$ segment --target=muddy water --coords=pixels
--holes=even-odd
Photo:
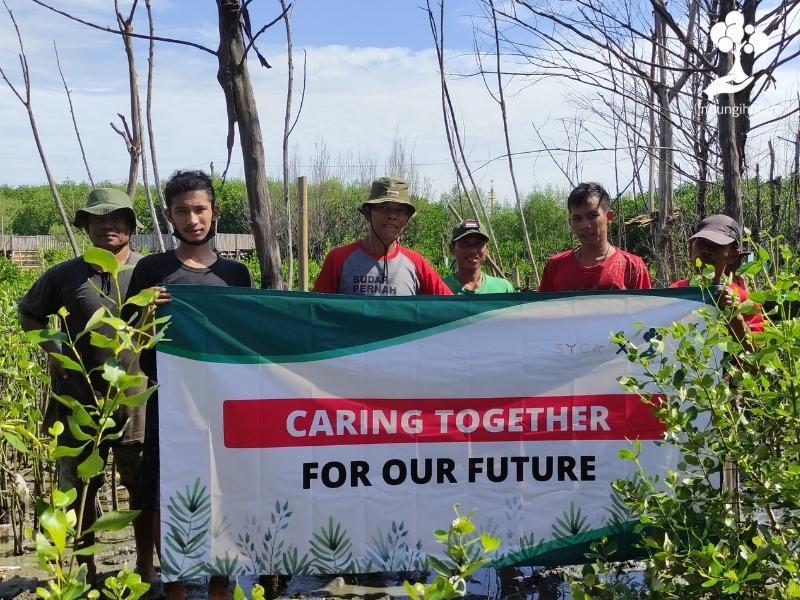
[[[398,573],[381,573],[379,574],[335,576],[299,576],[289,579],[263,581],[269,596],[281,600],[304,598],[346,598],[372,600],[407,599],[402,583],[403,579]],[[543,571],[530,568],[506,569],[499,573],[493,569],[481,570],[468,585],[466,598],[473,600],[481,599],[494,600],[570,600],[569,587],[563,581],[563,572],[554,570]],[[187,585],[187,600],[205,600],[207,593],[205,582],[197,582]],[[248,595],[251,588],[258,581],[252,577],[241,577],[238,582]]]
[[[285,600],[301,597],[310,598],[346,598],[372,600],[407,598],[402,583],[410,575],[406,573],[382,573],[378,574],[335,576],[299,576],[292,578],[269,578],[263,582],[270,597]],[[468,598],[475,600],[479,598],[490,600],[558,600],[571,598],[568,586],[563,582],[564,570],[542,570],[526,568],[486,569],[478,572],[468,585]],[[48,576],[38,565],[33,549],[29,544],[24,556],[11,556],[12,543],[6,527],[0,525],[0,600],[27,600],[35,597],[35,588]],[[135,550],[131,533],[129,529],[103,536],[102,542],[109,546],[96,556],[100,576],[117,573],[124,565],[133,568],[135,561]],[[208,580],[199,580],[186,583],[187,600],[205,600],[208,596]],[[253,577],[241,577],[238,582],[248,593],[257,580]],[[418,579],[424,574],[416,574]]]

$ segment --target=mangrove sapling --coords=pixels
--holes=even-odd
[[[445,546],[445,556],[441,558],[429,556],[428,560],[436,575],[430,584],[403,582],[404,588],[412,600],[450,600],[465,596],[467,579],[477,571],[489,565],[492,561],[488,556],[499,548],[501,540],[485,532],[477,535],[473,520],[474,510],[465,515],[459,513],[459,504],[454,504],[455,517],[448,530],[437,530],[433,533],[435,538]]]
[[[58,438],[65,432],[65,423],[58,421],[49,430],[52,439],[48,446],[48,458],[85,457],[76,469],[82,482],[80,490],[51,490],[49,502],[39,501],[38,511],[42,530],[35,535],[36,550],[41,566],[54,576],[47,586],[36,589],[39,596],[48,600],[63,600],[86,597],[97,598],[101,592],[90,588],[87,565],[76,566],[76,557],[93,555],[103,547],[86,541],[94,533],[116,531],[130,525],[138,514],[135,510],[108,511],[88,527],[84,522],[84,511],[87,501],[90,481],[104,473],[105,465],[100,446],[119,440],[126,424],[116,424],[114,414],[123,406],[136,407],[144,404],[157,386],[146,387],[147,377],[134,368],[142,351],[153,347],[163,337],[166,318],[154,319],[155,291],[145,290],[124,302],[117,284],[120,271],[128,267],[120,265],[113,253],[92,246],[84,253],[84,260],[108,273],[113,278],[117,295],[111,299],[111,307],[104,305],[95,312],[82,330],[73,337],[65,330],[48,329],[29,332],[27,337],[33,342],[54,341],[61,344],[61,352],[50,355],[65,369],[75,372],[87,382],[95,397],[87,405],[68,395],[53,395],[53,399],[71,409],[66,423],[75,445],[64,443]],[[150,587],[137,575],[124,570],[117,577],[107,579],[102,594],[106,597],[136,600]],[[103,365],[88,370],[77,350],[77,343],[87,335],[92,346],[108,351],[108,356]],[[117,316],[125,305],[139,306],[144,314],[141,320],[136,314],[128,323]],[[100,375],[106,384],[102,391],[91,384],[93,375]],[[66,308],[59,311],[60,318],[66,318]],[[139,327],[136,323],[147,323],[146,327]]]
[[[746,302],[734,302],[717,312],[711,305],[699,308],[700,323],[678,323],[662,328],[642,346],[616,335],[614,340],[643,373],[642,377],[624,377],[619,381],[627,391],[640,394],[665,424],[664,443],[680,451],[681,461],[661,479],[646,472],[639,463],[639,442],[619,453],[637,467],[637,479],[616,481],[612,486],[632,513],[639,515],[636,530],[644,559],[643,582],[631,583],[614,578],[613,547],[597,544],[580,578],[571,582],[574,598],[710,598],[771,599],[800,598],[800,337],[800,319],[797,308],[800,297],[800,258],[787,246],[776,246],[772,252],[757,246],[757,259],[739,269],[739,275],[748,278],[752,290]],[[738,339],[728,325],[736,315],[760,310],[753,302],[763,305],[765,330]]]
[[[30,343],[18,326],[17,301],[34,280],[32,273],[23,271],[10,261],[0,257],[0,279],[3,283],[0,293],[0,337],[3,341],[0,351],[0,521],[8,520],[11,527],[14,555],[23,555],[24,527],[30,505],[31,491],[28,483],[32,480],[34,494],[41,489],[44,470],[42,442],[39,432],[44,393],[48,382],[44,361],[40,357],[36,344]]]

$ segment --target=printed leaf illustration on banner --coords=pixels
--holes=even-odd
[[[639,439],[639,457],[651,473],[665,473],[679,461],[669,448],[657,444],[665,430],[646,403],[621,388],[616,378],[639,374],[610,336],[618,331],[645,349],[662,342],[656,328],[674,321],[695,321],[692,313],[703,301],[694,288],[617,293],[527,294],[477,298],[370,298],[172,285],[170,340],[158,344],[160,396],[170,399],[160,405],[162,510],[166,580],[205,574],[300,574],[421,570],[437,547],[429,532],[451,521],[453,503],[475,512],[476,526],[500,538],[502,553],[495,564],[558,564],[578,560],[594,540],[607,536],[629,545],[633,519],[615,499],[609,482],[619,478],[635,479],[634,468],[618,454]]]

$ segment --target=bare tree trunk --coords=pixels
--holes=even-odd
[[[756,242],[760,243],[761,235],[760,236],[763,226],[763,218],[762,207],[761,190],[760,169],[760,165],[758,162],[755,167],[756,193],[756,220],[753,232],[753,237]]]
[[[269,191],[267,185],[265,157],[257,108],[248,71],[240,22],[242,6],[239,0],[217,0],[219,23],[220,43],[217,53],[219,63],[218,80],[225,94],[229,125],[238,124],[244,167],[245,182],[249,201],[252,227],[259,259],[263,288],[283,288],[283,283],[280,271],[280,249],[273,228]],[[232,144],[229,131],[229,149]]]
[[[696,209],[700,220],[704,219],[707,213],[710,142],[709,128],[707,110],[712,106],[707,95],[701,92],[712,82],[713,71],[704,71],[697,76],[698,84],[693,90],[693,104],[696,108],[693,115],[693,121],[696,125],[693,147],[697,166],[697,190]],[[714,48],[712,39],[708,35],[704,50],[706,56],[711,56]],[[710,8],[711,21],[715,20],[716,16],[718,0],[712,0]]]
[[[666,76],[666,47],[667,43],[666,26],[660,14],[656,11],[655,24],[656,32],[659,81],[654,95],[658,108],[658,218],[653,221],[653,236],[657,259],[657,278],[665,284],[672,279],[673,272],[674,254],[671,250],[671,230],[673,206],[673,130],[671,108]]]
[[[289,142],[293,85],[294,68],[293,63],[293,48],[291,30],[290,16],[285,0],[281,0],[281,4],[286,33],[287,47],[287,89],[282,149],[283,159],[282,163],[283,173],[283,189],[286,218],[287,252],[287,274],[286,289],[291,290],[293,283],[293,240],[292,215],[290,199],[289,162]]]
[[[115,10],[119,28],[121,33],[128,64],[131,126],[129,133],[130,139],[126,141],[130,157],[127,187],[127,192],[133,203],[138,177],[139,162],[142,151],[141,138],[141,110],[138,86],[138,76],[136,71],[132,32],[132,23],[136,7],[136,2],[134,2],[127,20],[119,11],[119,1],[115,0]]]
[[[741,224],[743,218],[741,196],[741,159],[737,142],[736,119],[730,114],[734,106],[733,96],[729,94],[719,94],[718,99],[718,131],[723,177],[723,189],[725,204],[724,212]]]
[[[509,136],[506,106],[501,73],[499,33],[496,14],[493,0],[490,0],[495,44],[496,68],[498,91],[498,101],[501,111],[509,170],[516,201],[526,252],[531,263],[537,289],[540,282],[539,274],[532,248],[529,234],[522,203],[521,195],[518,188],[515,175]],[[536,232],[535,213],[533,213],[533,225],[534,233]]]
[[[53,42],[57,65],[62,82],[63,83],[69,106],[70,113],[74,129],[77,139],[81,154],[86,170],[91,187],[94,188],[95,186],[85,153],[76,118],[70,92],[61,67],[57,48],[55,40]]]
[[[750,95],[754,86],[752,85],[735,94],[718,94],[718,122],[720,150],[723,175],[725,206],[724,212],[741,224],[743,220],[742,191],[743,162],[747,135],[750,125],[749,115]],[[733,63],[733,54],[726,52],[718,52],[719,57],[717,74],[721,76],[728,73]],[[755,21],[755,10],[757,2],[753,0],[745,0],[740,7],[747,24]],[[720,17],[740,8],[735,0],[720,0]],[[747,71],[752,71],[753,57],[742,52],[742,67]]]
[[[150,152],[150,157],[153,170],[153,176],[160,207],[162,211],[166,210],[166,204],[162,189],[158,166],[152,121],[152,95],[154,64],[154,24],[152,14],[151,0],[145,0],[146,10],[148,16],[149,32],[150,36],[148,54],[148,72],[146,102],[146,118]],[[173,229],[171,223],[168,219],[164,219],[166,223],[167,232],[171,234]],[[160,231],[159,227],[156,220],[156,228]]]
[[[769,177],[768,183],[770,190],[770,201],[771,223],[770,232],[771,236],[775,237],[779,230],[780,213],[779,196],[780,179],[775,174],[775,155],[772,140],[769,140],[768,144],[770,160]]]
[[[466,197],[475,218],[480,221],[480,214],[484,215],[482,220],[495,252],[494,258],[490,255],[487,260],[497,275],[504,276],[504,270],[498,244],[489,218],[487,214],[471,171],[467,163],[456,120],[455,111],[449,93],[446,76],[444,60],[444,37],[443,33],[444,13],[444,0],[439,0],[439,12],[438,23],[428,0],[427,9],[429,23],[436,48],[441,88],[441,97],[444,125],[451,156],[458,181]],[[468,190],[459,163],[459,157],[470,180],[474,194],[474,199]]]
[[[793,228],[795,232],[794,237],[794,243],[797,244],[800,239],[800,116],[798,122],[794,145],[794,170],[792,174],[791,192],[795,202],[795,222]],[[800,110],[800,93],[797,98],[798,104],[798,110]]]
[[[13,23],[17,36],[20,49],[19,57],[23,76],[25,92],[24,98],[7,77],[4,71],[0,67],[0,75],[27,111],[30,124],[36,145],[48,182],[51,192],[75,257],[81,254],[74,236],[55,181],[49,168],[38,131],[32,107],[31,94],[30,73],[20,31],[13,13],[4,1],[5,7]]]
[[[656,169],[656,144],[657,128],[655,106],[655,94],[654,85],[649,85],[649,179],[647,205],[648,212],[651,214],[655,212],[655,191]],[[652,40],[651,61],[650,76],[652,82],[655,82],[656,72],[656,61],[658,42],[658,28],[656,24],[653,30]]]
[[[143,183],[144,190],[149,212],[153,223],[153,228],[160,252],[164,252],[166,248],[159,224],[158,217],[152,197],[148,179],[147,164],[147,157],[145,152],[142,152],[141,157],[141,163]]]

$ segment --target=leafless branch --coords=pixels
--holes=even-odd
[[[501,117],[503,126],[506,149],[508,156],[508,166],[513,188],[524,241],[527,254],[532,266],[534,278],[537,288],[540,281],[539,273],[532,247],[522,203],[522,198],[517,184],[511,152],[511,146],[508,126],[507,109],[504,93],[502,77],[500,73],[501,67],[501,56],[498,24],[493,0],[489,0],[495,43],[495,52],[497,76],[497,98],[501,112]],[[533,218],[534,237],[536,238],[536,216],[534,211]]]
[[[271,66],[255,47],[255,43],[258,37],[268,29],[283,19],[284,19],[293,3],[286,4],[282,0],[281,5],[283,8],[282,13],[258,30],[255,35],[251,34],[249,23],[249,16],[247,19],[247,25],[243,28],[247,36],[249,41],[244,51],[241,65],[245,61],[250,50],[254,49],[257,53],[261,65],[266,68],[271,68]],[[246,4],[242,8],[244,14],[247,15]]]
[[[75,131],[81,154],[87,173],[88,178],[91,185],[94,189],[94,183],[88,163],[76,119],[70,91],[61,68],[59,56],[55,40],[54,39],[53,44],[58,69],[64,88],[67,98],[73,125]]]
[[[145,5],[148,18],[148,22],[150,39],[148,46],[148,71],[146,101],[146,118],[150,152],[150,158],[153,170],[153,176],[160,207],[163,212],[166,208],[166,204],[160,180],[152,120],[152,96],[154,69],[155,65],[154,60],[154,22],[152,12],[151,0],[145,0]],[[165,218],[167,230],[171,235],[173,229],[171,222]],[[160,230],[158,221],[153,226]]]
[[[35,3],[51,11],[61,15],[69,19],[95,29],[109,33],[120,35],[124,35],[124,33],[116,29],[106,26],[100,25],[90,22],[58,9],[40,0],[30,0]],[[156,41],[181,45],[190,46],[216,56],[216,51],[194,42],[183,40],[158,36],[152,37]],[[131,37],[142,39],[150,39],[150,37],[145,35],[134,33],[130,33]]]
[[[31,86],[30,73],[20,30],[14,15],[4,0],[3,4],[12,22],[16,32],[20,50],[19,56],[25,88],[25,97],[11,84],[4,71],[0,68],[0,75],[20,101],[26,110],[34,139],[51,192],[75,257],[81,255],[76,241],[53,176],[49,168],[36,123],[31,100]]]
[[[293,49],[290,14],[285,0],[280,0],[286,35],[287,53],[287,88],[284,121],[284,130],[282,144],[283,191],[285,206],[287,242],[287,276],[286,283],[287,289],[292,290],[293,274],[293,236],[290,194],[289,167],[289,140],[292,127],[290,124],[291,118],[294,74]],[[250,40],[253,44],[258,34]]]
[[[303,109],[305,94],[306,90],[307,74],[307,52],[304,48],[303,75],[303,85],[301,91],[301,96],[297,112],[294,120],[289,130],[289,136],[292,133],[298,121]]]

